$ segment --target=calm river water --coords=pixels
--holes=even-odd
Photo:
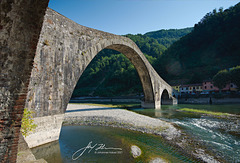
[[[102,162],[106,163],[117,162],[147,162],[158,156],[171,162],[194,162],[194,161],[167,144],[160,138],[156,136],[122,129],[106,127],[86,126],[63,126],[61,132],[59,141],[51,143],[32,149],[33,152],[36,158],[43,158],[50,163],[73,162]],[[200,109],[223,112],[240,115],[240,105],[178,105],[174,106],[162,106],[161,110],[149,109],[134,109],[134,111],[138,113],[172,122],[178,125],[186,132],[193,137],[203,142],[209,149],[229,162],[240,162],[240,124],[239,119],[228,119],[230,120],[216,118],[194,114],[185,113],[177,111],[180,108],[188,107],[189,108]],[[144,151],[142,156],[139,158],[134,160],[130,153],[130,146],[134,144],[137,145]],[[87,148],[84,152],[83,148],[90,144],[92,146],[97,145],[92,149]],[[106,148],[113,148],[111,149],[99,149],[105,145]],[[76,151],[77,153],[73,155]]]

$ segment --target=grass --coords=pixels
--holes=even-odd
[[[178,110],[189,112],[192,112],[201,114],[205,114],[217,116],[227,116],[231,115],[227,113],[215,112],[203,110],[200,110],[188,108],[183,108]]]

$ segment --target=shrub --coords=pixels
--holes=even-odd
[[[22,120],[21,131],[23,136],[25,137],[29,135],[29,133],[35,130],[37,126],[36,123],[35,125],[32,118],[34,117],[32,115],[33,111],[30,111],[26,108],[25,107],[23,116]]]

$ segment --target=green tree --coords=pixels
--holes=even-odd
[[[21,130],[22,134],[24,137],[28,136],[31,131],[34,131],[37,126],[38,125],[34,124],[32,115],[33,112],[28,110],[26,107],[24,110],[23,118],[22,119]]]
[[[227,84],[230,82],[230,76],[229,72],[225,69],[226,70],[222,70],[217,73],[213,78],[213,82],[215,86],[216,86],[220,89],[220,93],[221,91],[226,85]]]
[[[234,68],[230,70],[230,74],[231,82],[237,85],[238,89],[240,89],[240,66],[238,66],[234,67]]]

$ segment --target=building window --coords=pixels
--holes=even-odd
[[[188,90],[188,87],[185,89]]]
[[[206,89],[207,89],[207,86],[203,87]]]
[[[231,88],[233,88],[233,84],[231,84]]]
[[[209,86],[212,88],[213,88],[213,86]]]
[[[195,87],[192,88],[195,89]]]

